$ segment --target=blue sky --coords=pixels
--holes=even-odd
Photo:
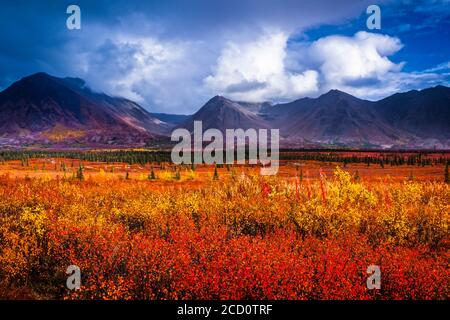
[[[307,96],[315,97],[331,89],[339,89],[363,98],[375,100],[397,92],[450,83],[450,0],[399,1],[309,0],[304,1],[246,0],[216,1],[212,0],[118,1],[29,1],[21,3],[10,0],[2,0],[0,15],[0,90],[28,74],[42,71],[58,76],[82,77],[95,90],[129,98],[136,101],[149,110],[157,112],[190,113],[196,110],[213,95],[220,94],[236,100],[283,102]],[[375,3],[381,7],[381,30],[368,30],[366,26],[366,7]],[[81,9],[81,30],[67,30],[66,25],[66,7],[76,3]]]

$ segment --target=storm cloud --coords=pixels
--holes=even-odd
[[[398,89],[407,89],[401,84],[409,83],[410,87],[421,86],[423,78],[429,83],[448,83],[448,69],[428,71],[402,69],[404,65],[408,68],[407,54],[395,59],[411,46],[404,46],[402,36],[373,34],[365,30],[365,24],[360,22],[367,6],[374,1],[329,0],[309,1],[265,1],[247,0],[213,1],[209,0],[131,1],[45,1],[2,1],[0,15],[0,89],[4,89],[13,82],[31,73],[43,71],[56,76],[70,76],[83,78],[93,89],[135,100],[151,111],[179,113],[191,113],[212,96],[220,93],[241,100],[255,101],[260,100],[283,101],[308,95],[317,95],[332,87],[344,89],[366,98],[379,97]],[[346,45],[363,56],[370,43],[378,56],[374,68],[361,68],[368,74],[345,74],[341,79],[332,72],[352,72],[349,63],[345,64],[336,46]],[[82,30],[67,30],[66,25],[66,7],[72,3],[81,7]],[[351,24],[358,20],[357,30],[340,35],[324,34],[314,39],[309,39],[306,31],[329,26],[338,34],[343,26]],[[426,1],[410,10],[414,14],[423,14],[427,9],[442,12],[445,1]],[[387,46],[395,42],[397,46],[388,52],[383,52],[382,43]],[[393,1],[375,1],[383,7],[391,8]],[[365,40],[358,39],[358,31],[365,31]],[[445,66],[445,62],[436,58],[435,65]],[[441,27],[431,28],[431,32],[439,32]],[[448,51],[448,46],[441,49],[441,55]]]

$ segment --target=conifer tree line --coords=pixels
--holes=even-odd
[[[29,159],[36,158],[66,158],[92,162],[103,162],[110,163],[119,162],[123,163],[144,165],[148,163],[156,163],[169,162],[171,161],[170,152],[166,151],[136,151],[130,150],[108,151],[31,151],[27,150],[21,151],[15,150],[13,151],[0,151],[0,161],[20,160],[22,162],[22,166],[28,166],[29,162]]]
[[[350,155],[346,155],[334,153],[304,152],[306,153],[284,152],[280,154],[280,160],[308,160],[324,162],[335,162],[342,163],[343,165],[359,163],[367,164],[369,166],[373,164],[383,167],[386,165],[392,166],[411,165],[419,166],[442,165],[446,164],[449,160],[450,154],[443,154],[437,157],[432,157],[425,154],[410,154],[406,155],[399,153],[393,153],[370,156],[367,155],[361,156],[354,154]]]
[[[162,150],[158,151],[117,150],[111,151],[42,151],[20,150],[7,150],[5,151],[0,151],[0,163],[12,160],[19,160],[25,168],[29,165],[29,160],[33,158],[65,158],[74,159],[82,161],[114,163],[115,162],[126,163],[131,165],[136,164],[144,165],[150,163],[171,163],[171,152]],[[446,165],[450,158],[450,153],[442,153],[437,156],[431,156],[426,153],[414,153],[410,154],[396,153],[381,153],[377,155],[358,155],[357,153],[349,154],[332,152],[314,151],[298,152],[285,150],[280,152],[279,159],[287,161],[304,160],[310,160],[324,162],[335,162],[342,163],[344,167],[348,164],[363,163],[369,166],[373,164],[383,167],[387,165],[391,166],[412,165],[420,166],[439,165]],[[246,159],[248,159],[248,153],[246,153]],[[218,168],[223,166],[218,164]]]

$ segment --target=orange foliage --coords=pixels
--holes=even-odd
[[[174,181],[169,174],[166,181],[161,181],[161,171],[156,172],[157,180],[153,181],[134,175],[128,180],[117,174],[111,175],[107,169],[96,176],[80,181],[72,177],[44,175],[25,178],[0,176],[0,298],[108,299],[449,299],[449,259],[450,186],[440,182],[412,181],[357,181],[346,171],[335,169],[333,176],[325,175],[318,180],[301,181],[279,177],[261,177],[243,169],[226,177],[224,168],[219,181],[213,181],[211,172],[201,178],[202,184],[192,188],[201,173],[181,173],[181,181]],[[72,291],[65,288],[67,265],[80,266],[82,278],[82,290]],[[382,268],[381,290],[366,289],[367,267],[374,264]]]

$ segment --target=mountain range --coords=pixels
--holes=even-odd
[[[316,98],[303,98],[287,103],[279,104],[233,101],[221,96],[215,96],[192,115],[177,115],[149,112],[138,104],[130,100],[92,91],[82,79],[53,77],[45,73],[37,73],[21,79],[0,93],[0,147],[98,148],[151,146],[169,143],[171,130],[181,127],[193,131],[193,122],[199,120],[203,122],[203,130],[214,128],[221,130],[243,128],[267,129],[280,128],[280,143],[282,147],[333,147],[450,149],[450,88],[441,86],[395,94],[378,101],[363,100],[341,91],[332,90]]]

